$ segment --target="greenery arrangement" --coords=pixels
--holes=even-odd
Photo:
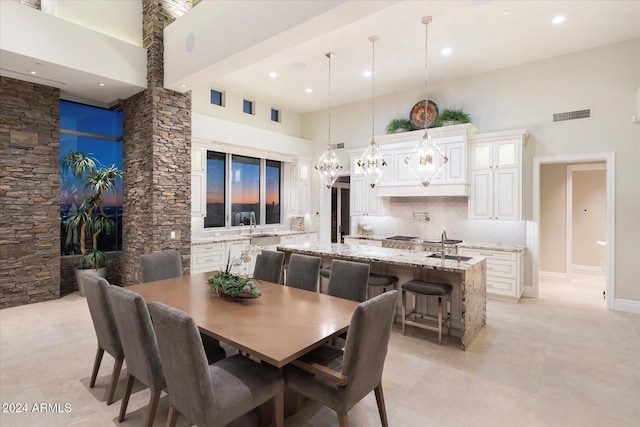
[[[409,119],[405,118],[400,118],[398,119],[394,119],[390,121],[386,128],[387,134],[391,134],[395,133],[408,131],[412,129],[412,127]]]
[[[219,296],[228,296],[236,298],[255,298],[260,297],[261,293],[252,280],[232,273],[231,271],[232,267],[238,263],[242,262],[242,258],[232,261],[229,255],[225,270],[218,273],[208,279],[212,291],[216,293]]]
[[[80,229],[79,239],[81,256],[80,261],[80,268],[87,268],[96,269],[106,266],[106,256],[104,252],[98,249],[98,236],[103,230],[109,234],[115,229],[114,221],[104,213],[104,194],[116,190],[116,181],[122,178],[122,172],[114,165],[107,168],[99,167],[96,159],[81,152],[74,151],[66,155],[63,160],[63,170],[67,170],[75,177],[85,181],[85,188],[89,194],[82,202],[77,212],[70,213],[64,223],[66,231]],[[90,232],[92,245],[90,249],[86,248],[85,234]]]
[[[440,127],[454,124],[471,123],[471,116],[461,110],[463,109],[445,109],[441,112],[440,112],[435,121],[433,127]]]

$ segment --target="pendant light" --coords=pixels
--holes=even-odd
[[[318,172],[322,181],[328,189],[331,188],[339,176],[340,172],[343,168],[338,158],[333,149],[331,141],[331,60],[333,55],[332,51],[325,54],[329,61],[328,86],[328,143],[327,148],[321,156],[315,166],[315,168]]]
[[[361,159],[357,163],[362,169],[366,181],[373,189],[378,182],[386,169],[387,164],[381,153],[378,145],[376,144],[374,136],[375,110],[375,43],[380,39],[375,35],[368,37],[372,44],[372,71],[371,75],[372,81],[371,111],[372,111],[371,130],[371,140],[370,144],[364,152]]]
[[[431,16],[422,17],[422,23],[425,24],[425,85],[424,134],[412,151],[404,160],[405,164],[410,168],[420,181],[424,187],[429,186],[432,180],[439,172],[443,166],[448,160],[441,148],[434,142],[428,134],[428,105],[429,105],[427,88],[428,78],[428,24],[432,21]]]

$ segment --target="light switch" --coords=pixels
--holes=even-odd
[[[176,233],[175,231],[171,231],[170,236],[171,239],[175,239],[176,237]]]

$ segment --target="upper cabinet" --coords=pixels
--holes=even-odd
[[[196,147],[192,147],[191,181],[191,217],[202,217],[206,216],[206,190],[205,186],[206,180],[206,149]]]
[[[423,187],[405,161],[411,154],[415,146],[422,138],[425,130],[419,130],[403,133],[379,136],[375,139],[381,145],[381,151],[389,166],[382,179],[376,187],[378,196],[400,197],[407,196],[469,196],[468,154],[467,143],[470,137],[477,133],[477,129],[470,123],[439,128],[429,129],[429,135],[443,151],[448,160],[433,179],[428,187]],[[437,155],[434,162],[440,162],[441,158]]]
[[[289,187],[290,191],[289,196],[289,213],[293,213],[308,214],[310,211],[310,191],[311,169],[311,163],[309,159],[301,159],[296,162],[289,165]]]
[[[469,202],[469,219],[478,219],[521,220],[523,216],[522,211],[522,152],[529,132],[526,129],[480,134],[469,139],[471,192]]]
[[[388,213],[387,201],[379,197],[378,191],[382,182],[385,180],[389,171],[386,171],[381,180],[374,188],[371,188],[366,181],[362,169],[358,164],[360,157],[352,154],[350,159],[351,163],[350,190],[350,215],[384,215]],[[390,159],[387,155],[383,155],[389,165]]]

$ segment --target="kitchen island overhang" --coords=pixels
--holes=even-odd
[[[475,338],[486,323],[486,261],[484,257],[475,257],[467,260],[445,259],[429,257],[432,253],[399,249],[334,243],[310,242],[310,243],[287,245],[279,245],[277,249],[286,253],[285,260],[293,253],[323,257],[323,265],[328,265],[331,259],[340,259],[371,264],[372,272],[390,273],[405,272],[404,277],[400,274],[399,289],[404,281],[412,278],[448,283],[453,286],[451,306],[452,326],[455,332],[459,333],[461,349],[465,350]]]

